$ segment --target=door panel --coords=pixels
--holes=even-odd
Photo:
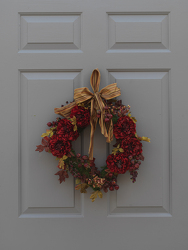
[[[19,13],[20,36],[20,52],[28,52],[33,53],[37,52],[41,53],[41,49],[44,53],[57,52],[71,52],[72,50],[76,52],[80,52],[81,46],[81,17],[80,13],[71,14],[62,14],[54,13],[44,14],[46,13],[41,14],[33,13],[34,14],[26,13],[28,14]]]
[[[0,246],[1,250],[66,249],[123,249],[156,250],[160,248],[166,250],[187,249],[187,232],[188,228],[187,211],[187,146],[187,69],[188,59],[186,30],[188,3],[184,0],[176,1],[150,0],[85,1],[75,0],[45,1],[18,0],[10,1],[2,0],[0,4],[0,17],[2,26],[0,67],[1,73],[0,111],[2,119],[0,119],[1,135],[0,150],[1,154],[0,195]],[[55,120],[54,108],[73,100],[74,89],[85,86],[91,89],[89,80],[92,72],[97,67],[101,73],[100,89],[115,81],[121,89],[121,98],[125,105],[130,105],[132,114],[137,120],[137,131],[140,136],[147,136],[151,138],[151,144],[143,142],[145,160],[141,165],[136,183],[132,184],[128,173],[117,178],[120,188],[117,192],[109,192],[93,202],[89,199],[92,190],[88,189],[87,195],[74,190],[75,180],[70,176],[65,183],[59,184],[58,177],[54,174],[58,171],[56,159],[51,154],[35,152],[36,145],[40,145],[40,135],[45,131],[47,122]],[[97,126],[94,142],[94,155],[97,167],[103,166],[113,144],[107,145]],[[90,131],[88,127],[74,145],[76,152],[88,153]]]
[[[108,27],[109,25],[108,40],[109,48],[108,52],[120,52],[118,53],[127,52],[168,52],[169,46],[169,13],[165,13],[161,12],[157,13],[156,12],[138,13],[134,13],[129,12],[125,13],[114,13],[116,12],[108,14]]]
[[[62,191],[62,187],[57,180],[57,176],[53,175],[58,172],[57,163],[49,153],[44,158],[44,155],[38,154],[33,150],[36,146],[36,139],[35,134],[39,138],[46,129],[46,122],[57,119],[53,108],[66,104],[66,100],[72,100],[75,87],[79,87],[80,79],[80,72],[72,71],[60,72],[62,71],[53,72],[46,71],[40,72],[35,72],[20,72],[20,91],[21,95],[20,100],[20,136],[21,140],[20,157],[20,198],[21,216],[28,217],[25,215],[32,216],[38,211],[39,215],[37,216],[47,216],[46,213],[54,214],[63,212],[62,207],[66,212],[70,209],[70,213],[79,213],[75,207],[74,182],[74,178],[68,178],[66,188]],[[81,139],[78,139],[75,143],[78,148],[80,148]],[[39,129],[37,124],[41,124],[41,130]],[[40,106],[42,106],[43,112],[41,112]],[[53,182],[53,188],[49,184]],[[48,116],[50,112],[53,116]],[[44,125],[42,121],[46,121]],[[53,103],[53,107],[50,104]]]
[[[150,139],[153,134],[153,130],[155,130],[155,136],[152,140],[151,144],[147,143],[143,143],[143,154],[145,155],[145,159],[138,172],[138,177],[136,183],[129,182],[130,176],[127,174],[117,177],[119,182],[124,188],[118,190],[117,194],[116,207],[121,207],[122,212],[124,208],[124,213],[133,211],[139,213],[144,213],[143,217],[149,212],[156,212],[156,216],[161,216],[157,213],[170,213],[170,156],[169,133],[170,129],[169,124],[169,71],[149,71],[144,70],[118,71],[109,71],[109,75],[112,82],[116,82],[121,89],[121,96],[131,107],[132,115],[137,118],[137,131],[138,135],[147,135]],[[142,126],[138,125],[140,120],[142,120]],[[113,148],[111,143],[110,152]]]

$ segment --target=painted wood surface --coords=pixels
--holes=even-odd
[[[0,5],[1,35],[0,85],[1,135],[0,148],[1,154],[0,163],[0,249],[5,250],[13,249],[17,250],[98,249],[159,250],[186,250],[188,245],[187,232],[188,228],[187,209],[188,205],[187,192],[188,187],[187,148],[187,95],[188,91],[187,76],[188,53],[187,46],[188,35],[186,31],[188,4],[185,0],[174,1],[154,0],[119,0],[89,1],[73,0],[65,1],[1,0]],[[90,88],[90,76],[94,68],[99,68],[101,75],[101,88],[116,81],[121,90],[123,103],[131,106],[132,115],[136,117],[138,135],[151,137],[151,144],[143,142],[145,160],[141,165],[136,183],[131,183],[129,173],[118,177],[120,189],[116,192],[110,192],[101,199],[97,198],[93,204],[89,198],[92,189],[88,189],[88,193],[83,195],[74,190],[74,180],[72,176],[60,185],[57,176],[53,175],[57,172],[57,163],[52,155],[35,152],[36,145],[40,144],[40,135],[46,130],[46,123],[55,119],[54,108],[73,100],[74,89],[85,86]],[[103,166],[113,144],[108,146],[97,127],[94,143],[94,155],[98,167]],[[74,145],[77,152],[88,153],[90,128],[87,128],[80,139]]]

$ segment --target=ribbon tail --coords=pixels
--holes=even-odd
[[[89,153],[88,151],[89,155],[89,160],[93,160],[93,142],[95,129],[96,129],[97,120],[96,118],[96,123],[94,120],[91,124],[91,127],[90,140]]]
[[[94,95],[96,99],[96,103],[95,104],[95,100],[94,98],[95,107],[98,109],[99,108],[101,112],[101,116],[99,120],[99,124],[101,128],[101,132],[103,136],[104,135],[106,137],[108,136],[107,133],[104,120],[105,112],[104,108],[105,106],[101,97],[99,93],[98,92],[94,94]]]
[[[113,140],[113,123],[111,119],[110,124],[105,125],[104,123],[104,130],[103,128],[104,133],[102,133],[102,127],[101,123],[102,119],[99,120],[99,124],[101,127],[101,132],[106,138],[106,142],[109,143]]]
[[[111,119],[110,125],[108,131],[108,136],[106,140],[107,143],[110,143],[113,139],[113,123]]]
[[[107,130],[104,122],[104,118],[102,117],[105,117],[101,115],[101,118],[99,120],[99,124],[101,128],[101,134],[105,136],[103,137],[106,137],[107,139],[108,135]]]
[[[91,103],[91,112],[90,123],[91,127],[90,138],[89,155],[89,159],[92,160],[93,160],[93,144],[94,134],[96,127],[98,118],[97,118],[95,109],[94,108],[94,101],[92,98]]]

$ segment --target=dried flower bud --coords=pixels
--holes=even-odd
[[[47,126],[51,127],[53,125],[51,124],[53,123],[49,122],[48,121]]]

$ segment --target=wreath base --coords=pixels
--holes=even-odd
[[[130,106],[123,105],[121,100],[112,99],[106,100],[98,96],[96,91],[90,102],[82,98],[81,93],[86,92],[87,88],[81,88],[76,90],[75,95],[79,100],[82,99],[77,105],[73,102],[59,109],[55,109],[58,114],[63,114],[64,118],[57,117],[56,121],[46,123],[49,128],[42,135],[42,144],[37,146],[36,151],[42,152],[44,150],[55,156],[58,161],[58,165],[59,171],[54,175],[58,175],[60,183],[64,182],[69,177],[68,172],[72,174],[76,180],[75,190],[80,190],[81,193],[86,193],[89,186],[94,190],[90,197],[93,202],[97,197],[102,198],[103,196],[101,189],[105,192],[118,190],[117,178],[119,174],[130,173],[132,182],[134,183],[138,174],[137,170],[144,159],[142,152],[142,143],[139,141],[146,141],[150,142],[150,139],[146,137],[139,137],[136,132],[136,118],[131,116]],[[111,154],[106,158],[106,165],[99,170],[95,165],[95,158],[93,158],[93,141],[94,131],[96,127],[96,123],[99,118],[102,134],[107,138],[107,142],[110,142],[115,135],[116,141]],[[89,156],[85,155],[83,156],[79,153],[76,154],[72,147],[71,142],[76,140],[79,136],[82,130],[89,126],[91,123],[91,132]],[[91,86],[96,90],[100,82],[100,74],[98,70],[94,70],[91,77],[91,82],[95,81]],[[100,93],[105,93],[111,91],[112,88],[115,88],[114,92],[118,93],[116,85],[112,84],[100,91]],[[95,98],[99,100],[95,104]]]

